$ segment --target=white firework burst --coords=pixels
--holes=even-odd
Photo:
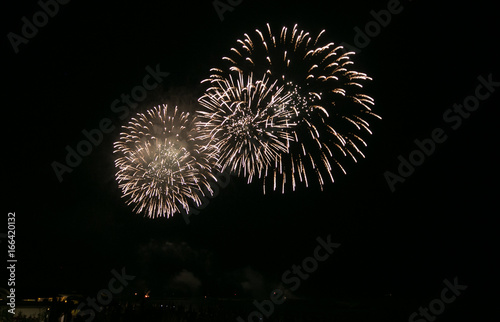
[[[295,125],[291,119],[295,118],[292,104],[293,95],[285,91],[274,82],[270,82],[266,76],[255,81],[251,73],[245,77],[241,74],[237,74],[235,78],[231,75],[226,79],[217,79],[211,80],[211,86],[199,100],[200,104],[206,109],[198,111],[198,119],[197,128],[201,138],[208,141],[218,152],[220,166],[222,170],[228,169],[234,173],[247,177],[250,182],[255,175],[261,176],[265,170],[280,153],[287,152],[289,143],[292,138],[286,129]]]
[[[194,119],[187,113],[182,113],[178,111],[177,107],[169,109],[167,105],[155,107],[134,117],[123,129],[118,140],[114,145],[114,151],[117,155],[115,163],[117,169],[116,178],[123,193],[123,197],[128,198],[128,204],[134,204],[137,213],[143,212],[150,217],[169,217],[183,208],[187,213],[191,206],[200,204],[200,197],[204,196],[204,191],[212,193],[209,183],[209,179],[214,179],[212,173],[212,165],[216,157],[213,152],[201,140],[193,129]]]
[[[296,24],[293,28],[282,27],[280,34],[274,35],[269,24],[264,32],[256,29],[254,35],[245,34],[222,60],[221,67],[211,69],[212,75],[206,80],[213,84],[221,84],[235,75],[251,75],[264,78],[286,97],[288,110],[283,113],[289,116],[289,126],[282,128],[287,134],[287,149],[281,149],[272,162],[265,162],[266,168],[263,174],[264,192],[267,182],[276,190],[280,185],[282,193],[289,184],[294,191],[299,182],[309,185],[311,173],[322,188],[327,179],[333,182],[335,171],[346,172],[340,163],[347,157],[357,162],[359,156],[364,157],[362,150],[367,144],[361,137],[365,134],[371,134],[368,118],[381,118],[371,111],[374,104],[373,98],[363,93],[363,82],[372,80],[366,74],[353,70],[352,52],[345,52],[341,46],[322,42],[323,31],[313,38],[308,32],[298,29]],[[227,105],[232,104],[226,100]]]

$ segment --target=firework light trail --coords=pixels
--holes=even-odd
[[[114,152],[118,155],[115,163],[117,170],[116,177],[124,197],[128,198],[128,204],[134,204],[136,213],[143,212],[152,218],[165,216],[169,217],[183,208],[187,213],[190,206],[201,204],[200,198],[204,195],[203,191],[212,193],[209,183],[209,179],[215,179],[212,174],[211,165],[215,163],[215,155],[200,139],[193,128],[195,120],[187,113],[179,112],[177,108],[169,108],[164,104],[149,110],[145,113],[132,118],[128,125],[124,125],[118,140],[114,145]]]
[[[309,186],[311,173],[322,188],[326,180],[334,182],[334,171],[346,172],[340,162],[347,157],[357,162],[358,156],[364,157],[361,149],[367,146],[361,135],[371,133],[367,119],[380,117],[371,111],[374,101],[370,96],[362,93],[362,82],[372,80],[366,74],[352,70],[354,52],[344,52],[342,47],[320,41],[324,31],[313,37],[307,32],[298,29],[296,24],[291,30],[284,26],[276,36],[268,23],[265,31],[256,30],[253,35],[245,34],[230,51],[229,55],[222,58],[222,66],[211,69],[211,76],[202,82],[210,84],[206,97],[200,101],[207,109],[202,116],[207,120],[221,118],[218,124],[212,124],[213,129],[220,127],[220,133],[215,130],[210,132],[219,144],[224,146],[223,162],[231,164],[231,170],[250,169],[258,169],[259,177],[263,178],[264,193],[266,189],[266,182],[276,190],[280,185],[282,193],[288,184],[294,190],[299,182]],[[249,75],[257,79],[265,79],[273,90],[273,99],[287,102],[281,105],[287,108],[279,113],[286,116],[288,123],[281,126],[280,137],[285,139],[286,149],[282,149],[278,142],[273,141],[276,145],[273,152],[263,153],[252,149],[242,150],[241,140],[230,139],[231,135],[225,133],[226,138],[219,138],[226,121],[231,118],[232,107],[241,102],[239,95],[233,95],[233,77],[241,79]],[[254,118],[248,118],[245,123],[247,127],[259,127]],[[263,115],[269,107],[264,104],[259,106],[258,114]],[[256,172],[249,171],[243,174],[249,176],[249,181]]]
[[[289,142],[292,138],[286,129],[294,125],[291,120],[293,116],[292,95],[288,93],[283,93],[283,87],[277,87],[276,82],[270,83],[266,75],[262,79],[254,80],[251,73],[246,77],[239,73],[234,79],[231,74],[228,79],[216,79],[207,91],[198,101],[205,109],[198,112],[198,120],[197,127],[201,138],[206,140],[219,151],[219,165],[223,171],[228,168],[234,173],[247,177],[250,183],[254,175],[262,176],[265,170],[280,153],[287,151]]]

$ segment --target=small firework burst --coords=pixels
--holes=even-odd
[[[327,178],[334,182],[334,171],[346,172],[340,163],[345,156],[357,161],[357,156],[364,157],[361,149],[367,145],[361,135],[371,133],[367,119],[380,117],[371,111],[374,99],[362,92],[362,82],[372,80],[366,74],[353,70],[352,52],[344,52],[342,46],[336,46],[332,43],[323,43],[320,39],[324,31],[313,37],[307,32],[298,29],[296,24],[292,29],[283,26],[279,34],[274,35],[269,24],[266,31],[256,30],[252,36],[245,34],[230,51],[229,55],[222,58],[222,66],[211,70],[212,74],[207,81],[213,84],[223,84],[225,79],[229,79],[234,75],[252,75],[265,78],[288,99],[286,105],[290,110],[282,112],[289,117],[289,125],[283,129],[288,134],[286,151],[281,149],[272,162],[263,163],[266,167],[263,177],[264,192],[267,183],[272,185],[274,190],[281,185],[281,191],[285,192],[285,185],[291,185],[293,191],[299,181],[309,186],[311,173],[322,188]],[[225,105],[232,104],[226,100]]]
[[[134,204],[136,213],[143,212],[152,218],[157,217],[169,217],[183,208],[187,213],[191,206],[200,204],[200,197],[204,196],[204,191],[212,193],[208,180],[215,178],[211,173],[211,166],[214,162],[215,156],[199,138],[193,129],[194,121],[188,113],[180,113],[177,108],[171,109],[164,105],[149,110],[144,114],[139,114],[124,126],[118,140],[114,145],[114,152],[118,155],[115,163],[117,170],[116,177],[124,197],[128,198],[128,204]]]
[[[286,129],[294,125],[291,120],[294,116],[292,102],[293,98],[292,94],[283,91],[283,87],[276,86],[276,82],[270,83],[266,76],[254,81],[252,73],[245,77],[240,73],[234,79],[231,74],[228,79],[216,79],[211,81],[211,86],[199,100],[200,104],[206,109],[198,111],[198,119],[197,128],[201,138],[208,141],[218,152],[219,158],[219,164],[222,170],[228,169],[234,173],[247,177],[250,182],[255,175],[261,176],[265,170],[280,153],[287,151],[289,142],[292,138]]]

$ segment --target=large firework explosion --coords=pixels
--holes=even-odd
[[[288,146],[286,151],[280,150],[271,163],[254,159],[249,160],[266,166],[263,176],[264,192],[267,184],[271,184],[275,191],[279,185],[283,193],[288,183],[294,191],[298,182],[302,182],[308,187],[311,172],[322,188],[326,180],[334,181],[334,171],[346,172],[340,163],[345,156],[357,161],[357,156],[365,157],[361,150],[366,144],[360,136],[364,133],[371,134],[367,118],[371,117],[380,118],[370,111],[375,102],[370,96],[360,93],[363,81],[372,80],[366,74],[352,70],[352,52],[344,52],[342,46],[336,46],[332,43],[323,43],[320,39],[324,31],[314,38],[307,32],[298,29],[296,24],[292,29],[282,27],[280,34],[274,35],[268,23],[266,31],[256,30],[252,36],[245,34],[230,51],[229,55],[222,58],[222,66],[211,69],[212,74],[205,82],[210,82],[212,91],[214,86],[221,86],[220,91],[224,91],[223,83],[235,75],[253,75],[257,78],[267,78],[274,88],[278,100],[280,95],[287,98],[289,110],[281,113],[293,116],[284,130],[293,140],[287,142]],[[225,107],[213,105],[205,115],[207,119],[218,115]],[[233,155],[241,149],[236,145],[232,145]],[[230,101],[225,101],[224,105],[231,105]]]
[[[209,183],[209,179],[214,179],[210,165],[214,164],[215,156],[208,146],[202,142],[193,128],[195,121],[189,113],[179,112],[177,108],[169,109],[166,105],[155,107],[132,118],[128,125],[124,125],[118,141],[114,145],[117,156],[115,163],[117,169],[116,178],[123,193],[123,197],[128,197],[128,204],[134,204],[137,213],[144,212],[150,217],[169,217],[183,208],[187,213],[191,206],[200,204],[200,198],[207,192],[212,193]]]
[[[206,140],[217,149],[219,156],[219,165],[223,171],[227,169],[233,172],[247,177],[250,183],[254,175],[262,176],[265,170],[279,154],[288,151],[288,143],[292,139],[286,129],[294,124],[290,121],[293,116],[293,109],[288,106],[292,103],[293,96],[283,92],[283,87],[276,87],[276,81],[271,84],[265,75],[260,79],[254,80],[251,73],[245,77],[240,73],[234,78],[230,74],[228,79],[217,79],[212,82],[212,87],[198,100],[205,110],[198,111],[198,130],[201,138]]]

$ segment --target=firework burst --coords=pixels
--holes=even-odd
[[[144,212],[150,217],[169,217],[183,208],[188,213],[190,206],[200,204],[200,198],[207,192],[212,193],[209,183],[209,179],[214,179],[211,169],[215,156],[199,138],[193,128],[195,120],[187,113],[182,113],[165,105],[155,107],[144,114],[139,114],[124,126],[118,140],[114,145],[114,152],[118,155],[115,163],[117,170],[116,177],[124,197],[128,198],[128,204],[134,204],[136,213]]]
[[[282,111],[289,117],[289,123],[283,130],[288,133],[287,149],[276,154],[272,162],[262,162],[266,166],[262,176],[265,193],[266,181],[275,190],[280,186],[283,193],[288,183],[294,191],[297,183],[302,182],[308,187],[312,173],[322,189],[326,180],[334,181],[334,172],[346,173],[340,162],[346,157],[357,161],[358,156],[364,157],[361,149],[367,145],[361,135],[371,133],[367,119],[371,117],[381,118],[371,111],[374,101],[370,96],[362,93],[362,82],[372,80],[366,74],[353,70],[351,57],[354,52],[344,52],[342,47],[320,41],[324,31],[313,37],[307,32],[298,29],[296,24],[292,29],[283,26],[279,34],[274,35],[269,24],[265,31],[256,30],[252,35],[245,34],[230,51],[229,55],[222,58],[222,67],[211,69],[212,75],[205,81],[215,85],[222,84],[234,75],[253,75],[268,79],[274,90],[280,92],[287,100],[288,111]],[[225,105],[230,105],[230,101],[225,101]]]
[[[211,81],[212,85],[199,100],[200,104],[206,109],[198,111],[198,119],[197,128],[201,138],[208,141],[219,153],[219,164],[222,170],[228,169],[234,173],[247,177],[250,182],[255,175],[263,175],[264,171],[279,154],[287,151],[289,142],[292,138],[286,129],[295,124],[289,120],[293,119],[292,94],[283,92],[283,87],[277,87],[276,82],[270,83],[267,75],[255,81],[251,72],[246,78],[239,72],[234,79],[231,74],[227,79],[218,79]]]

